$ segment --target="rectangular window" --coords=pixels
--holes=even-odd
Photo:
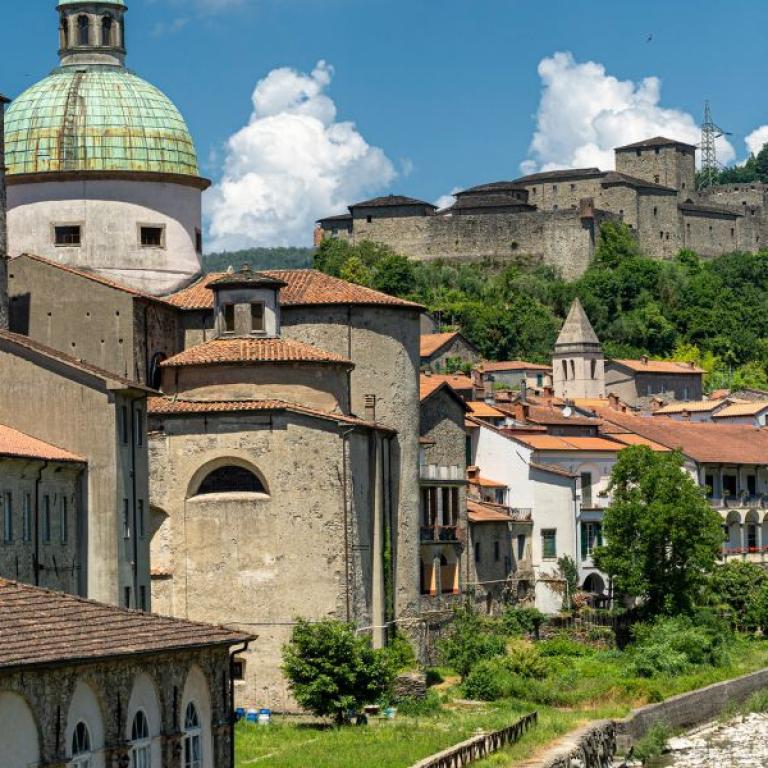
[[[54,244],[57,246],[72,247],[81,245],[81,227],[78,225],[63,225],[54,227]]]
[[[225,304],[223,308],[223,317],[224,331],[232,333],[235,331],[235,304]]]
[[[494,541],[494,558],[495,562],[499,562],[501,558],[500,551],[500,543],[497,539],[497,541]]]
[[[582,560],[592,559],[595,548],[602,545],[602,527],[600,522],[584,522],[581,526],[581,552]]]
[[[32,539],[32,499],[31,494],[25,494],[23,499],[22,524],[23,531],[22,532],[24,542],[29,543]]]
[[[3,494],[3,540],[5,544],[12,544],[14,535],[13,526],[12,496],[10,492]]]
[[[581,506],[586,509],[592,508],[593,503],[592,492],[592,474],[588,472],[583,472],[581,475],[581,493],[582,497]]]
[[[475,563],[480,563],[481,561],[481,549],[480,542],[476,542],[474,546],[474,551]]]
[[[747,476],[747,489],[749,497],[755,497],[757,494],[757,490],[756,475],[752,474]]]
[[[68,541],[68,501],[66,496],[62,496],[60,504],[60,540],[61,544],[66,544]]]
[[[51,543],[51,500],[49,495],[45,495],[43,498],[42,533],[42,537],[43,543]]]
[[[251,303],[251,328],[252,332],[263,332],[265,329],[265,308],[263,303]]]
[[[124,587],[124,608],[131,608],[131,587]]]
[[[526,538],[525,534],[518,534],[517,539],[517,557],[519,561],[525,558]]]
[[[144,540],[145,536],[145,506],[143,500],[138,500],[137,504],[138,530],[139,538]]]
[[[144,417],[143,410],[140,408],[135,411],[136,446],[142,447],[144,442]]]
[[[245,666],[246,662],[242,659],[234,658],[232,664],[232,679],[236,681],[243,681],[245,678]]]
[[[131,534],[129,500],[124,498],[123,503],[123,538],[126,540],[130,539]]]
[[[710,497],[714,497],[715,491],[715,482],[713,474],[705,474],[705,484],[707,488],[707,492]]]
[[[129,430],[130,426],[128,408],[127,406],[121,406],[120,411],[120,434],[122,443],[125,445],[129,445]]]
[[[139,587],[140,591],[140,607],[142,611],[147,611],[147,593],[146,588],[143,584]]]
[[[366,218],[367,223],[370,224],[372,223],[372,216],[368,215]]]
[[[164,236],[165,228],[162,226],[140,226],[140,243],[142,247],[151,247],[160,248],[164,247]]]
[[[541,388],[543,385],[543,374],[537,374],[536,377],[536,383],[538,388]]]
[[[541,534],[542,542],[542,557],[549,560],[556,559],[557,555],[556,536],[556,529],[550,529],[548,530],[542,530]]]

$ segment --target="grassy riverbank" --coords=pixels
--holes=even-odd
[[[729,642],[721,665],[693,665],[682,674],[658,674],[647,677],[637,675],[627,652],[595,649],[587,645],[559,643],[559,650],[566,655],[546,655],[546,674],[538,678],[523,678],[516,693],[494,702],[467,704],[459,680],[447,670],[441,671],[445,681],[430,693],[430,704],[421,715],[399,713],[395,721],[373,720],[369,726],[341,728],[279,719],[271,726],[238,725],[237,768],[405,768],[431,754],[466,739],[478,729],[491,730],[510,724],[526,712],[539,711],[539,724],[520,741],[485,761],[482,765],[508,768],[557,738],[591,720],[625,716],[632,708],[760,669],[768,666],[768,642],[734,635]],[[539,643],[540,654],[558,650],[558,643]]]

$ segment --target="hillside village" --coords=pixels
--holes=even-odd
[[[0,726],[3,766],[234,767],[236,713],[300,710],[284,671],[283,654],[298,620],[340,619],[381,648],[404,638],[421,666],[435,663],[436,640],[450,629],[457,608],[468,605],[482,617],[500,617],[512,606],[556,616],[567,602],[607,612],[619,602],[611,577],[594,562],[612,496],[611,475],[623,450],[641,445],[660,455],[680,451],[684,468],[719,515],[723,533],[721,560],[764,564],[768,553],[768,392],[735,389],[706,392],[703,369],[689,360],[609,359],[581,302],[574,300],[547,363],[485,359],[459,329],[446,329],[420,305],[313,269],[255,270],[248,264],[202,275],[201,177],[191,136],[176,108],[162,93],[124,68],[125,3],[59,1],[61,67],[10,103],[0,102],[0,266]],[[433,229],[485,217],[535,218],[545,227],[576,224],[589,243],[565,242],[584,264],[558,265],[579,272],[590,259],[601,219],[624,219],[658,258],[692,246],[704,255],[763,247],[762,205],[742,188],[694,196],[694,148],[673,139],[654,138],[617,150],[617,172],[556,172],[461,192],[448,212],[406,198],[371,200],[321,224],[322,234],[403,245],[413,231],[427,246],[404,245],[404,254],[428,259]],[[505,233],[526,250],[518,222]],[[564,570],[569,561],[578,571],[575,585]],[[458,251],[476,256],[457,233]],[[101,111],[79,108],[101,98]]]

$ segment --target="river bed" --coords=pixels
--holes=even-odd
[[[768,764],[768,713],[743,715],[726,722],[710,724],[690,732],[684,736],[670,739],[666,747],[672,751],[648,765],[657,768],[765,768]]]

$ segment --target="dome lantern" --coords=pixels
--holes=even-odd
[[[118,66],[122,66],[125,58],[124,14],[127,9],[123,0],[92,0],[88,2],[84,0],[59,0],[58,7],[60,18],[59,35],[60,39],[59,50],[61,66],[72,66],[96,64]]]

